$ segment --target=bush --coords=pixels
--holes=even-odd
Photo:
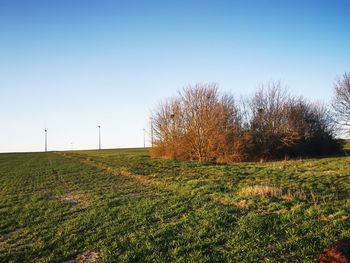
[[[335,129],[333,118],[325,106],[307,102],[304,98],[292,96],[278,83],[272,83],[260,88],[253,97],[239,107],[235,102],[232,95],[219,93],[215,84],[189,86],[180,91],[177,96],[160,103],[153,113],[153,134],[155,135],[154,146],[151,151],[152,156],[165,158],[185,160],[194,160],[219,163],[279,159],[288,157],[313,156],[331,154],[339,151],[341,146],[335,138]]]

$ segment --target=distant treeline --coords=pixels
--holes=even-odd
[[[177,96],[160,103],[153,113],[152,120],[152,129],[154,136],[154,146],[151,150],[152,156],[165,158],[224,163],[247,161],[254,161],[317,156],[333,154],[339,151],[342,146],[340,141],[335,138],[336,124],[329,109],[324,105],[311,102],[302,97],[293,96],[279,83],[271,83],[258,89],[252,97],[242,99],[238,102],[234,100],[233,95],[219,92],[216,84],[210,84],[190,86],[178,92]]]

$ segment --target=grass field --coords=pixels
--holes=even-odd
[[[159,262],[172,261],[185,262],[314,262],[317,254],[328,244],[340,238],[350,236],[350,157],[326,158],[322,159],[263,163],[249,163],[229,165],[218,165],[150,159],[146,150],[140,149],[114,150],[47,153],[0,154],[0,262],[61,262],[73,260],[80,261]]]

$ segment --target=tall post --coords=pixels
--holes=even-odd
[[[47,129],[43,130],[45,131],[45,152],[47,152]]]
[[[99,125],[98,124],[99,132],[99,150],[101,150],[101,135],[100,130],[101,126]]]
[[[145,128],[143,128],[143,146],[145,149],[146,143],[145,132]]]

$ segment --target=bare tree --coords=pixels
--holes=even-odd
[[[282,87],[280,82],[274,82],[261,87],[255,94],[250,103],[251,118],[248,127],[248,131],[250,132],[254,150],[249,155],[249,159],[253,160],[266,159],[278,159],[283,157],[296,156],[312,156],[328,154],[336,152],[340,149],[339,143],[335,138],[335,130],[334,121],[328,109],[323,105],[308,102],[303,98],[290,95],[286,89]]]
[[[344,73],[343,76],[338,78],[337,83],[336,83],[334,88],[335,96],[333,100],[333,104],[332,104],[336,114],[336,117],[338,124],[344,128],[349,135],[350,133],[350,72],[348,73]]]
[[[198,84],[194,86],[189,86],[180,91],[175,99],[161,103],[155,111],[153,116],[156,141],[153,155],[166,156],[181,159],[186,159],[215,162],[228,162],[233,155],[233,142],[239,129],[239,111],[235,105],[233,97],[227,94],[222,95],[218,92],[216,84]]]
[[[295,143],[298,139],[298,136],[294,133],[295,129],[291,122],[292,118],[291,111],[294,107],[294,99],[289,94],[285,88],[283,88],[280,82],[272,82],[265,86],[263,84],[261,87],[255,94],[251,100],[250,106],[252,113],[250,128],[253,134],[257,152],[255,153],[260,156],[260,158],[266,159],[282,154],[284,148]]]
[[[154,156],[163,157],[173,159],[173,158],[178,159],[186,159],[189,157],[185,154],[186,150],[184,147],[184,132],[185,134],[183,119],[183,114],[180,100],[177,98],[171,98],[159,104],[153,114],[152,121],[153,119],[154,146],[153,153]]]
[[[261,87],[253,96],[238,107],[232,95],[219,93],[216,84],[199,84],[187,87],[178,92],[177,96],[160,103],[153,113],[152,119],[154,136],[154,146],[151,150],[152,156],[177,159],[224,163],[231,162],[279,159],[285,157],[312,156],[330,154],[339,150],[339,144],[335,137],[334,122],[328,109],[322,105],[310,103],[300,97],[292,96],[278,81]]]

